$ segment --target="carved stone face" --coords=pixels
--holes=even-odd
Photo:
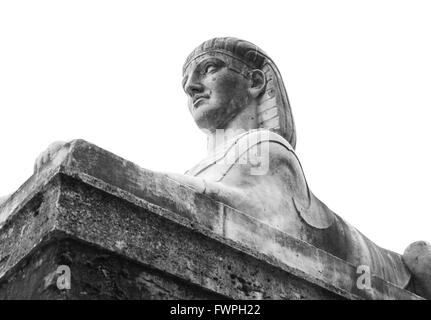
[[[197,61],[189,66],[184,76],[183,83],[183,87],[189,98],[188,103],[188,107],[198,126],[202,129],[213,131],[217,129],[224,129],[229,122],[249,103],[251,97],[248,89],[250,88],[251,82],[247,77],[234,69],[229,67],[227,60],[219,56],[205,55]]]

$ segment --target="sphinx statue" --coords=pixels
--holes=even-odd
[[[414,243],[407,248],[403,256],[379,247],[330,209],[311,192],[295,150],[296,142],[296,131],[291,109],[283,80],[275,64],[267,54],[252,43],[234,38],[214,38],[201,44],[187,58],[183,68],[183,87],[188,97],[188,108],[196,123],[208,138],[208,156],[184,174],[164,173],[170,178],[216,200],[243,212],[296,238],[311,244],[355,266],[367,266],[372,273],[399,287],[405,288],[426,298],[431,298],[431,245],[423,241]],[[55,142],[35,162],[35,172],[61,148],[63,142]]]
[[[296,131],[291,109],[283,80],[275,64],[267,54],[252,43],[234,38],[215,38],[201,44],[188,57],[183,68],[183,87],[189,98],[188,107],[196,123],[208,135],[208,157],[183,175],[170,174],[170,177],[273,226],[293,236],[328,252],[356,266],[368,266],[372,273],[400,287],[409,289],[423,296],[430,298],[431,271],[430,244],[418,241],[407,248],[404,257],[379,247],[332,211],[310,191],[299,160],[294,151],[296,144]]]

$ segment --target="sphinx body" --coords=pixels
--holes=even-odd
[[[183,86],[189,98],[189,109],[198,126],[208,134],[209,156],[184,175],[172,175],[171,177],[213,198],[269,224],[301,240],[305,241],[354,265],[368,267],[371,273],[402,288],[407,288],[431,299],[431,271],[428,261],[431,261],[431,245],[409,247],[404,257],[379,247],[334,213],[310,191],[298,159],[295,154],[296,132],[290,105],[280,72],[269,56],[258,47],[246,41],[234,38],[214,38],[203,43],[190,54],[183,68]],[[226,134],[227,140],[217,144],[216,131],[240,128],[244,133],[233,135]],[[416,266],[417,257],[422,257]],[[417,286],[425,289],[415,290]]]
[[[291,145],[280,135],[265,129],[257,129],[240,134],[230,139],[216,149],[214,153],[186,172],[185,176],[169,174],[173,179],[190,186],[216,200],[224,203],[278,229],[328,252],[356,266],[367,266],[372,274],[403,288],[408,286],[411,274],[403,262],[400,255],[379,247],[334,213],[311,192],[308,186],[300,163]]]

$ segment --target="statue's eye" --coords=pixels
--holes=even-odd
[[[204,73],[206,74],[215,72],[217,70],[217,66],[214,64],[212,63],[210,63],[206,65],[204,69]]]

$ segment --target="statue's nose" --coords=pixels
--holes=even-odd
[[[199,82],[195,80],[197,79],[190,78],[185,85],[185,90],[187,94],[191,97],[199,93],[202,93],[204,90],[204,86]]]

